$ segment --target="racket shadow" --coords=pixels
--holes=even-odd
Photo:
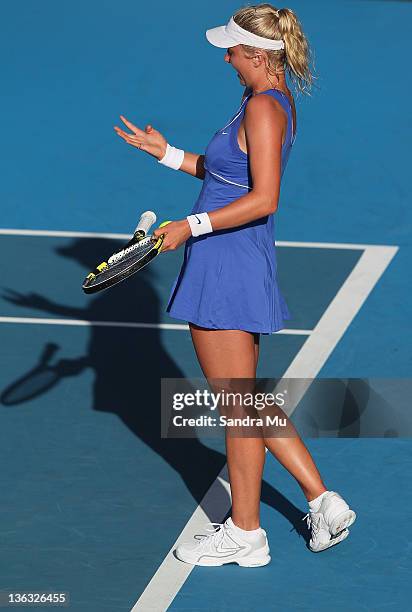
[[[54,365],[50,363],[53,358],[60,347],[53,343],[47,343],[41,353],[38,364],[25,375],[7,387],[0,395],[0,402],[6,406],[14,406],[31,400],[49,391],[63,378],[70,376],[75,376],[82,371],[88,362],[83,358],[74,360],[64,359],[58,361]]]
[[[115,413],[132,433],[170,465],[181,478],[195,500],[212,520],[223,518],[215,515],[213,507],[203,507],[202,499],[227,461],[224,454],[201,443],[197,438],[167,439],[160,437],[161,427],[161,378],[183,378],[184,374],[170,353],[163,345],[159,329],[139,329],[90,326],[86,354],[70,360],[61,359],[51,366],[50,361],[57,351],[55,346],[45,345],[37,365],[28,373],[3,391],[1,398],[5,405],[16,405],[18,396],[22,402],[46,393],[65,376],[76,376],[88,368],[93,370],[92,408],[97,411]],[[132,321],[159,323],[162,305],[152,283],[153,269],[149,266],[126,281],[108,290],[87,298],[87,306],[80,308],[53,301],[35,293],[23,294],[10,291],[4,298],[20,307],[66,318],[96,321]],[[73,260],[86,271],[96,262],[96,255],[110,254],[118,247],[120,242],[106,239],[76,239],[55,251],[59,256]],[[295,526],[300,526],[298,519],[304,514],[265,481],[262,488],[262,501],[279,511]],[[52,370],[53,383],[38,387],[35,393],[17,393],[18,387],[42,370]],[[217,497],[221,500],[226,496],[230,505],[229,495],[222,483]],[[68,294],[80,290],[77,282],[75,287],[68,286]]]

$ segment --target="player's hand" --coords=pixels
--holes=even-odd
[[[156,238],[164,234],[165,236],[161,251],[175,250],[191,236],[191,230],[187,219],[183,219],[185,220],[173,221],[161,228],[158,228],[153,231],[153,236]]]
[[[163,158],[166,152],[167,142],[163,135],[150,124],[146,125],[144,131],[133,124],[121,115],[120,118],[131,132],[132,133],[126,132],[117,126],[114,126],[114,129],[118,135],[124,139],[127,143],[153,156],[159,160]]]

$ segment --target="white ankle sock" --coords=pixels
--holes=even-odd
[[[239,527],[233,523],[233,521],[231,517],[229,517],[227,521],[230,527],[243,539],[247,541],[252,541],[261,535],[262,531],[260,527],[254,530],[244,530]]]
[[[325,491],[316,498],[315,499],[308,502],[310,510],[313,512],[317,512],[319,509],[321,505],[322,500],[324,495],[330,491]]]

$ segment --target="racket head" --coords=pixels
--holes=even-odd
[[[153,260],[160,252],[163,242],[164,236],[155,238],[152,234],[140,240],[130,247],[130,252],[112,263],[104,262],[97,267],[95,272],[89,273],[85,279],[82,286],[83,291],[87,294],[92,294],[113,286],[123,281],[140,270]]]

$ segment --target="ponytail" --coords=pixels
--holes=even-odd
[[[280,66],[288,73],[298,92],[310,95],[310,90],[315,78],[311,71],[312,56],[308,41],[303,31],[302,26],[294,12],[287,8],[277,9],[269,3],[265,3],[251,6],[247,6],[237,11],[233,16],[235,22],[241,27],[256,35],[275,40],[283,39],[286,48],[282,50],[266,50],[270,67],[275,71]],[[242,45],[246,55],[252,57],[257,48],[247,45]]]

